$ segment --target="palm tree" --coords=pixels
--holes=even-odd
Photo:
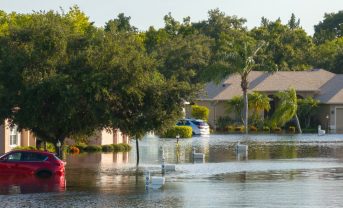
[[[236,116],[236,118],[240,118],[243,124],[244,122],[244,121],[242,113],[243,108],[244,104],[242,97],[243,96],[234,96],[231,100],[227,101],[227,111],[230,112],[234,112]]]
[[[295,118],[297,126],[299,132],[302,133],[301,127],[299,121],[297,114],[297,108],[298,108],[296,91],[293,87],[287,91],[279,92],[276,95],[279,99],[278,105],[271,119],[272,124],[275,125],[282,126],[293,118]]]
[[[236,33],[230,34],[222,34],[219,41],[219,47],[215,54],[214,61],[212,65],[208,74],[211,78],[218,82],[233,74],[238,74],[241,78],[241,87],[243,94],[244,105],[243,116],[245,131],[246,135],[248,132],[248,93],[249,83],[248,76],[251,71],[256,67],[262,67],[262,65],[257,65],[254,60],[259,57],[259,52],[268,44],[265,42],[256,42],[252,37],[248,36],[246,32],[242,31],[236,31]],[[267,64],[265,70],[268,70]]]
[[[260,93],[256,92],[252,92],[254,93],[248,94],[249,104],[249,108],[253,109],[253,113],[252,118],[256,120],[260,119],[259,118],[259,113],[262,111],[269,111],[271,107],[270,104],[270,100],[267,95]]]

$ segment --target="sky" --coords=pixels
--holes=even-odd
[[[28,13],[33,11],[48,10],[55,10],[60,11],[61,8],[66,11],[73,5],[78,5],[82,11],[84,11],[97,26],[104,26],[105,22],[116,17],[119,13],[123,13],[127,16],[131,16],[131,24],[143,31],[148,29],[149,25],[157,28],[164,27],[163,17],[170,12],[175,19],[182,21],[183,17],[191,16],[191,22],[197,22],[208,18],[208,10],[218,8],[227,15],[234,15],[247,19],[246,26],[250,29],[260,24],[261,17],[263,16],[270,20],[275,20],[280,17],[283,23],[287,22],[293,12],[301,21],[301,25],[309,34],[313,34],[313,26],[323,19],[325,13],[337,12],[343,9],[343,0],[0,0],[0,9],[9,12]]]

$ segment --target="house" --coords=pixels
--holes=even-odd
[[[11,127],[6,119],[0,126],[0,155],[10,151],[15,147],[20,146],[36,146],[37,140],[36,136],[29,131],[25,130],[18,131],[16,126]],[[123,133],[118,129],[114,129],[111,131],[105,130],[97,131],[91,136],[87,139],[89,144],[96,145],[116,144],[121,143],[129,143],[129,137]],[[70,139],[66,139],[66,144],[70,145],[74,144],[74,141]]]
[[[323,127],[328,127],[333,130],[343,130],[343,74],[335,74],[322,69],[311,69],[313,70],[301,71],[285,71],[271,72],[253,71],[249,74],[248,79],[250,83],[248,92],[254,92],[254,91],[266,94],[271,98],[271,109],[275,108],[273,96],[276,92],[288,90],[289,88],[293,88],[296,90],[298,98],[303,98],[310,96],[320,101],[318,119]],[[215,128],[217,119],[223,116],[227,116],[234,117],[233,113],[229,114],[227,112],[225,102],[231,99],[235,96],[242,96],[242,91],[240,85],[241,79],[239,75],[235,74],[222,81],[221,84],[209,83],[205,86],[204,93],[195,102],[196,104],[206,106],[210,109],[209,124]],[[186,115],[190,114],[189,108]]]
[[[29,131],[24,130],[20,131],[17,130],[17,126],[10,127],[7,121],[5,120],[0,126],[0,155],[5,153],[9,151],[13,148],[17,146],[35,146],[36,144],[36,139],[34,135]]]

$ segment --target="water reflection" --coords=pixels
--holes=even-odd
[[[177,146],[175,139],[146,138],[140,142],[141,162],[139,169],[135,167],[136,154],[134,144],[132,151],[128,153],[100,153],[73,155],[68,155],[66,171],[67,191],[61,194],[63,197],[51,195],[32,195],[34,202],[43,207],[49,207],[45,204],[39,204],[42,196],[47,201],[56,202],[66,207],[76,206],[107,207],[267,207],[325,207],[328,201],[333,202],[332,207],[340,207],[343,202],[343,184],[339,181],[343,179],[343,137],[336,135],[332,135],[320,137],[313,135],[293,136],[255,135],[245,140],[234,135],[210,135],[212,136],[180,140]],[[146,168],[160,175],[162,154],[164,154],[167,163],[176,165],[176,172],[167,173],[165,187],[160,190],[145,190],[143,172]],[[247,155],[236,155],[235,146],[239,140],[243,143],[249,145]],[[192,152],[194,147],[198,153],[205,153],[205,159],[198,163],[193,163]],[[6,190],[6,194],[17,193],[24,193],[26,189],[15,185]],[[15,199],[21,201],[20,197]]]
[[[66,189],[66,183],[64,175],[60,176],[56,175],[48,178],[40,178],[34,175],[1,175],[0,182],[0,194],[23,194],[34,193],[57,192],[64,192]]]

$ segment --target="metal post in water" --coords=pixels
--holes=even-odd
[[[150,171],[146,171],[148,170],[144,171],[145,179],[145,186],[146,190],[148,190],[150,183]]]

